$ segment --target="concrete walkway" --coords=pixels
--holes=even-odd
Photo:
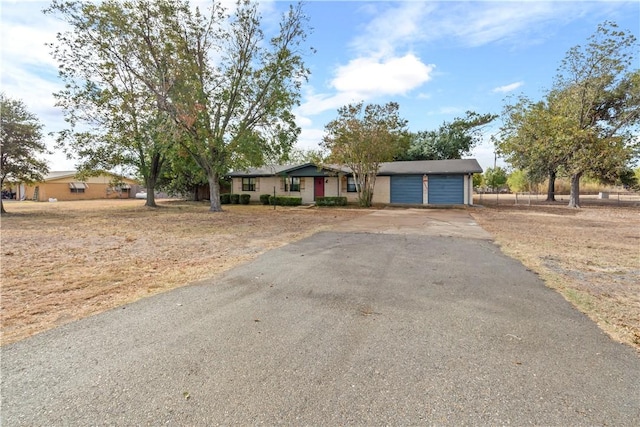
[[[504,256],[490,240],[444,236],[429,232],[416,232],[420,225],[406,223],[407,217],[438,227],[433,211],[405,212],[391,209],[362,218],[364,223],[384,217],[385,227],[367,229],[354,223],[340,231],[324,232],[270,252],[220,278],[179,289],[79,321],[2,348],[2,426],[115,425],[346,425],[599,425],[640,426],[640,358],[633,349],[614,342],[518,262]],[[465,211],[451,211],[463,227],[476,228]]]

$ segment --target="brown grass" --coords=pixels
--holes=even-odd
[[[206,204],[170,201],[163,201],[158,209],[145,208],[140,200],[41,203],[25,202],[7,203],[9,214],[1,219],[0,273],[1,343],[6,344],[59,325],[195,281],[212,277],[267,250],[304,237],[334,224],[371,212],[359,209],[272,208],[263,206],[227,206],[224,213],[210,214]],[[485,196],[483,202],[486,207],[471,210],[472,215],[496,240],[506,254],[518,259],[594,320],[615,339],[640,348],[640,208],[635,202],[628,206],[612,203],[604,205],[587,202],[582,210],[567,209],[566,201],[548,205],[535,200],[531,206],[514,206],[514,200],[502,197],[498,206],[492,205],[493,198]]]
[[[539,274],[548,285],[556,289],[569,301],[595,321],[602,329],[615,339],[633,346],[640,350],[640,207],[635,203],[623,204],[585,199],[581,209],[566,208],[566,201],[549,204],[538,202],[528,206],[515,206],[513,201],[502,200],[500,205],[495,206],[495,199],[484,198],[484,208],[475,209],[472,214],[479,224],[493,235],[505,254],[520,260],[525,266]]]
[[[223,213],[208,213],[208,205],[197,203],[162,201],[158,209],[145,208],[140,200],[96,201],[44,203],[25,202],[5,204],[10,215],[3,216],[0,227],[2,234],[0,251],[1,273],[0,303],[2,308],[1,343],[6,344],[59,325],[195,281],[212,277],[267,250],[304,237],[334,223],[365,214],[366,210],[341,210],[270,207],[253,205],[229,205]]]

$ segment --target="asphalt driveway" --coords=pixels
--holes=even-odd
[[[592,323],[519,263],[504,256],[464,211],[410,211],[386,210],[361,220],[373,222],[367,228],[357,221],[269,252],[215,280],[191,285],[61,327],[2,348],[2,426],[33,425],[338,425],[640,425],[640,358],[633,349],[612,341]],[[464,227],[477,232],[472,238],[462,237]]]

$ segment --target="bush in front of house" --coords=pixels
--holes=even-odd
[[[271,205],[276,204],[274,205],[285,206],[298,206],[302,204],[302,198],[300,197],[281,196],[277,196],[275,197],[271,196],[269,200]]]
[[[263,194],[259,196],[259,198],[260,202],[264,205],[269,205],[269,200],[271,196],[272,195],[267,194]]]
[[[223,204],[229,204],[230,202],[230,194],[226,193],[222,194],[220,194],[220,203]]]
[[[341,197],[317,197],[316,200],[316,205],[319,206],[346,206],[347,204],[347,198],[343,196],[339,196]]]
[[[239,204],[240,200],[240,194],[234,193],[235,194],[231,194],[230,197],[231,204]]]
[[[250,203],[251,194],[240,194],[240,199],[239,197],[240,204],[247,205]]]

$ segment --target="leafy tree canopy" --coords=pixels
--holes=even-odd
[[[527,170],[530,176],[540,178],[545,168],[549,174],[551,183],[557,172],[562,171],[571,177],[570,207],[579,207],[579,182],[583,175],[595,176],[602,179],[611,180],[623,173],[637,155],[640,147],[637,132],[640,121],[640,71],[633,66],[638,47],[634,36],[618,29],[616,23],[604,22],[589,39],[585,46],[575,46],[569,50],[559,67],[553,89],[549,91],[542,102],[534,103],[524,99],[515,105],[507,107],[505,124],[498,147],[501,152],[513,166]]]
[[[350,104],[338,109],[338,117],[330,122],[325,127],[325,135],[320,146],[329,152],[327,162],[345,165],[351,169],[354,176],[360,206],[371,206],[376,178],[381,163],[393,160],[401,151],[406,150],[408,142],[406,127],[407,122],[399,116],[399,104],[391,102],[384,105],[372,104],[365,105],[361,102],[357,104]]]
[[[468,110],[464,118],[456,118],[451,122],[445,122],[436,130],[416,132],[411,134],[411,141],[408,149],[397,157],[398,160],[435,160],[458,159],[470,154],[473,149],[481,140],[483,127],[493,121],[498,115],[486,114],[482,115]]]
[[[514,170],[507,176],[507,184],[510,190],[516,192],[521,192],[527,190],[530,186],[531,183],[525,171],[521,170]]]
[[[506,170],[499,166],[494,168],[490,167],[485,170],[483,179],[485,184],[489,187],[495,190],[498,190],[507,183],[507,174]]]
[[[22,101],[6,97],[4,93],[0,93],[0,188],[4,188],[6,182],[15,183],[19,182],[30,183],[41,181],[48,172],[48,167],[45,161],[37,157],[48,153],[46,146],[42,140],[42,126],[36,116],[28,110]],[[3,205],[0,198],[0,213],[6,213]]]
[[[165,115],[186,135],[177,141],[203,171],[209,183],[211,211],[221,211],[218,180],[231,169],[260,165],[268,158],[287,152],[295,141],[300,131],[290,110],[299,103],[301,85],[310,73],[303,63],[303,46],[307,32],[307,18],[300,4],[291,7],[282,17],[278,31],[268,38],[264,33],[257,4],[248,0],[239,0],[231,13],[219,2],[212,2],[210,10],[206,15],[183,0],[160,0],[152,2],[141,0],[107,0],[103,2],[55,0],[48,11],[59,14],[72,28],[69,49],[79,40],[92,39],[113,65],[112,74],[125,69],[135,88],[142,87],[152,101],[155,109]],[[78,63],[79,59],[72,54],[65,65]],[[81,54],[91,54],[85,50]]]

